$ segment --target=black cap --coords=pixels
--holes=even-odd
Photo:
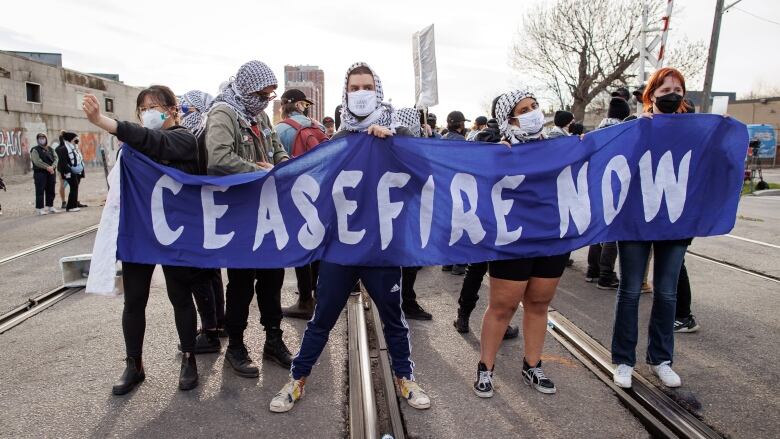
[[[314,104],[311,100],[307,99],[306,95],[300,90],[296,89],[287,89],[282,95],[280,99],[282,104],[295,103],[301,101],[306,102],[310,104]]]
[[[574,116],[571,112],[560,110],[555,112],[554,117],[554,124],[559,127],[564,127],[570,123],[574,120]]]
[[[428,113],[427,120],[430,121],[436,121],[437,119],[436,115],[433,113]]]
[[[475,119],[476,126],[477,125],[487,125],[488,120],[487,119],[485,116],[480,116]]]
[[[626,100],[630,99],[631,95],[628,89],[624,87],[619,87],[613,92],[611,94],[612,97],[620,97]]]
[[[462,112],[458,111],[453,111],[448,114],[447,119],[447,123],[455,123],[467,121],[471,121],[467,119],[466,119]]]
[[[629,116],[631,112],[630,108],[626,100],[620,97],[613,97],[609,104],[608,113],[607,117],[622,120]]]

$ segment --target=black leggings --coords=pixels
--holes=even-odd
[[[677,320],[685,319],[691,315],[691,302],[692,300],[690,283],[684,259],[683,260],[678,280],[677,291],[676,311],[675,315]]]
[[[145,316],[145,310],[149,296],[151,280],[156,265],[122,262],[124,297],[124,307],[122,317],[122,324],[127,356],[132,357],[141,357],[146,323]],[[169,266],[163,266],[168,296],[174,308],[174,314],[176,326],[183,352],[192,352],[194,348],[197,329],[197,318],[192,296],[193,274],[194,268]]]
[[[479,298],[478,293],[483,279],[488,270],[488,262],[482,262],[480,263],[472,263],[467,266],[458,302],[459,304],[459,312],[466,314],[470,314],[475,308]]]
[[[78,191],[81,175],[71,174],[71,178],[67,179],[69,187],[69,191],[66,209],[73,209],[78,207]]]
[[[402,267],[402,287],[401,289],[403,304],[411,304],[416,303],[416,294],[414,287],[418,273],[421,267]]]
[[[201,324],[204,329],[212,329],[224,327],[225,313],[225,299],[221,273],[221,269],[203,269],[204,274],[200,277],[200,281],[196,282],[193,286],[193,294],[201,320]]]

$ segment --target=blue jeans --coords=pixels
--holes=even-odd
[[[341,314],[358,279],[362,280],[378,311],[383,325],[385,338],[390,356],[392,367],[396,376],[413,379],[413,370],[414,364],[411,360],[411,345],[408,326],[401,308],[402,299],[401,284],[401,267],[379,267],[345,266],[321,261],[316,290],[317,300],[313,317],[308,323],[304,333],[299,352],[292,361],[291,374],[294,379],[309,376],[312,368],[318,359],[328,340],[329,334]]]
[[[612,363],[635,366],[636,360],[635,354],[638,335],[638,306],[641,293],[641,286],[651,247],[654,251],[653,302],[649,325],[646,362],[654,366],[667,361],[672,363],[674,347],[674,327],[677,283],[687,244],[681,241],[624,241],[618,243],[620,266],[620,284],[618,290],[612,341]]]

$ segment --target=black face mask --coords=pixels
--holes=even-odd
[[[309,111],[310,107],[306,107],[303,111],[302,114],[307,117],[309,116]]]
[[[676,93],[669,93],[656,98],[655,105],[662,113],[675,113],[679,108],[683,97]]]

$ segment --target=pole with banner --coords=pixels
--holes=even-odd
[[[434,26],[433,24],[419,31],[414,33],[412,38],[413,48],[413,60],[415,75],[415,107],[419,110],[423,110],[425,123],[427,123],[428,111],[428,107],[433,106],[438,104],[438,90],[435,48]]]

